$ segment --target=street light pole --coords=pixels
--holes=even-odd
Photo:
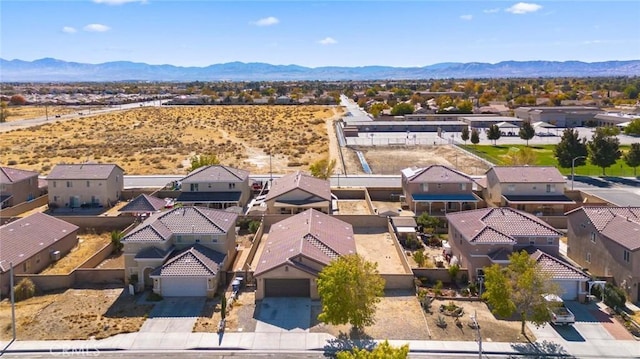
[[[574,188],[574,179],[575,173],[574,175],[575,167],[575,161],[579,159],[584,159],[587,157],[585,156],[578,156],[572,159],[571,176],[571,189],[573,192]]]
[[[15,306],[14,284],[14,275],[13,264],[14,263],[10,262],[10,289],[12,320],[12,331],[13,341],[17,340],[16,339],[16,327]]]

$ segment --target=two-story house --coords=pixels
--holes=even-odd
[[[594,275],[602,278],[611,279],[619,286],[625,290],[632,301],[636,302],[640,301],[640,207],[582,207],[567,213],[568,225],[567,239],[568,243],[568,254],[570,258],[585,268]]]
[[[332,198],[329,181],[317,178],[307,174],[297,171],[297,172],[285,175],[277,179],[274,179],[265,200],[268,214],[295,214],[306,210],[312,208],[325,213],[331,213],[332,204]]]
[[[316,282],[317,277],[320,271],[333,260],[341,256],[357,253],[353,229],[351,225],[336,218],[313,209],[310,209],[271,225],[267,235],[267,241],[260,255],[254,274],[257,283],[256,300],[260,300],[266,297],[309,297],[313,299],[319,299]]]
[[[487,202],[499,206],[506,206],[537,215],[563,215],[575,202],[567,197],[564,193],[566,180],[555,166],[496,166],[489,169],[486,173],[486,187],[484,195]]]
[[[430,215],[434,212],[439,213],[445,213],[449,211],[457,211],[476,208],[478,203],[481,199],[473,193],[473,189],[474,181],[470,177],[463,173],[442,165],[432,165],[425,168],[408,168],[401,171],[402,175],[402,188],[405,201],[409,208],[416,214],[427,210]]]
[[[564,263],[563,267],[581,272],[559,258],[559,238],[563,235],[548,224],[531,214],[506,207],[494,207],[460,212],[453,212],[446,215],[449,225],[448,237],[452,255],[452,262],[457,261],[460,266],[468,269],[469,277],[475,281],[483,275],[485,267],[495,264],[508,265],[508,256],[514,252],[524,250],[535,256],[537,261],[542,256],[535,251],[540,251],[551,257],[556,261],[543,261],[550,266],[556,266],[556,263]],[[585,283],[589,278],[585,275],[567,278],[566,273],[559,271],[554,278],[562,290],[562,298],[574,300],[585,293]]]
[[[164,296],[214,296],[223,273],[232,264],[236,253],[235,230],[237,214],[220,210],[192,206],[176,208],[165,212],[156,213],[152,215],[123,238],[126,278],[126,282],[135,285],[136,289],[153,288],[153,291]]]
[[[40,192],[37,172],[8,167],[0,167],[0,209],[13,206],[33,199],[40,195]]]
[[[124,171],[120,166],[113,164],[82,163],[84,164],[59,164],[55,166],[47,177],[49,204],[55,206],[60,207],[77,208],[82,206],[97,207],[111,207],[119,201],[124,185]]]
[[[186,205],[193,205],[204,206],[212,208],[223,209],[234,206],[243,207],[247,204],[251,194],[251,189],[249,185],[249,172],[243,170],[221,165],[213,165],[199,168],[193,171],[181,180],[181,192],[176,201]]]
[[[5,296],[9,291],[10,273],[10,265],[13,265],[14,274],[29,274],[38,273],[69,252],[78,242],[77,234],[79,229],[77,226],[46,214],[38,212],[9,223],[0,227],[0,293]]]

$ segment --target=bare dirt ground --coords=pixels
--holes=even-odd
[[[97,268],[106,269],[123,269],[125,264],[124,260],[124,256],[123,252],[119,252],[108,257],[95,267]]]
[[[140,305],[136,303],[138,296],[131,296],[124,293],[122,288],[96,290],[92,289],[69,289],[60,293],[38,296],[16,303],[17,340],[45,340],[88,339],[92,337],[99,339],[122,333],[137,332],[150,312],[152,305]],[[11,304],[5,299],[0,305],[0,322],[10,324],[11,320]],[[5,340],[11,338],[11,326],[3,324],[0,328],[0,338]]]
[[[178,106],[180,107],[142,108],[97,115],[5,132],[0,147],[3,164],[38,171],[45,176],[56,163],[75,163],[83,161],[108,162],[117,163],[129,174],[184,174],[190,158],[197,154],[216,154],[222,163],[248,170],[254,173],[268,173],[271,169],[277,173],[285,173],[297,170],[307,170],[309,165],[329,154],[329,140],[328,123],[337,117],[340,109],[324,106]]]
[[[232,332],[254,332],[257,322],[254,318],[255,312],[255,292],[244,290],[240,294],[237,300],[232,303],[228,308],[225,331]],[[193,332],[217,332],[217,328],[221,319],[220,308],[221,310],[219,297],[207,300],[201,316],[197,320]]]
[[[449,145],[436,145],[438,146],[397,147],[393,146],[381,147],[362,147],[354,149],[362,151],[371,169],[374,174],[399,174],[402,169],[414,166],[421,167],[425,167],[434,164],[439,164],[458,169],[464,173],[471,175],[480,175],[485,173],[488,168],[483,162],[465,154]],[[362,170],[361,165],[353,149],[348,149],[344,152],[349,174],[365,174]]]
[[[365,200],[338,200],[337,202],[338,206],[338,210],[337,214],[342,215],[368,215],[372,214],[367,205]]]
[[[24,106],[12,106],[8,108],[10,115],[6,120],[9,122],[48,116],[50,118],[55,118],[56,115],[63,115],[76,113],[79,111],[88,111],[100,109],[102,108],[98,106],[43,106],[28,105]]]
[[[101,234],[84,234],[78,235],[78,244],[65,256],[42,271],[41,274],[65,274],[69,273],[78,266],[87,260],[111,241],[111,237],[110,233],[105,233]]]
[[[364,258],[369,261],[377,263],[379,272],[384,274],[395,273],[405,273],[406,271],[403,265],[403,261],[397,252],[393,240],[385,227],[356,227],[354,230],[354,237],[356,244],[356,252]]]

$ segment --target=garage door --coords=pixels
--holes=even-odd
[[[578,294],[578,281],[556,281],[556,282],[560,288],[560,293],[561,293],[560,297],[564,300],[577,300]]]
[[[310,279],[265,279],[265,297],[310,297]]]
[[[206,296],[207,288],[207,277],[163,277],[161,280],[161,292],[163,297],[171,297]]]

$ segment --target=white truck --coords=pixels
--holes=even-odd
[[[549,310],[551,315],[551,320],[550,322],[554,325],[570,325],[575,323],[575,317],[573,313],[565,306],[563,300],[557,295],[550,294],[544,296],[545,300],[547,301]]]

